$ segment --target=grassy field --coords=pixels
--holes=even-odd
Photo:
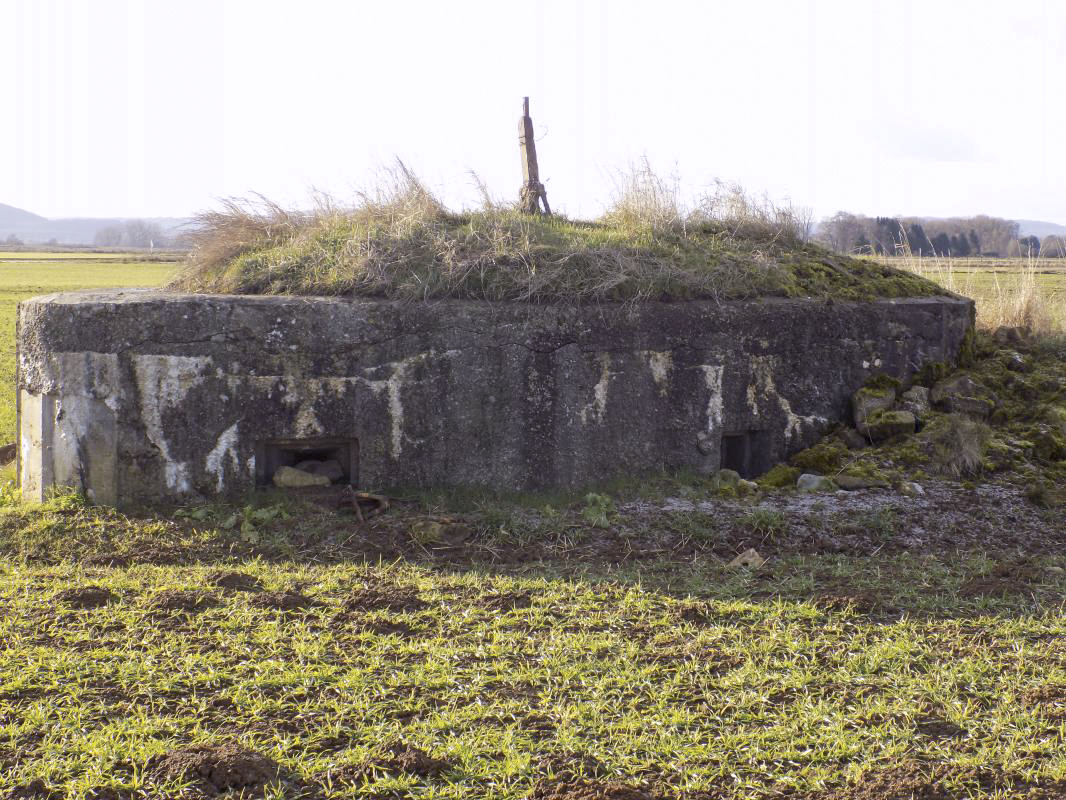
[[[1066,259],[960,259],[878,258],[880,262],[890,264],[930,279],[954,292],[974,298],[977,303],[979,324],[992,328],[1002,325],[1027,325],[1046,332],[1066,332]]]
[[[36,295],[81,288],[133,286],[159,286],[173,273],[176,264],[165,261],[138,261],[139,254],[10,252],[0,251],[0,386],[4,387],[0,401],[0,444],[14,440],[15,414],[13,385],[15,369],[14,331],[16,310],[19,301]]]
[[[797,800],[897,800],[987,797],[1045,800],[1066,797],[1066,560],[1061,509],[1019,508],[959,485],[943,507],[947,540],[979,523],[992,533],[980,546],[914,548],[906,538],[940,513],[831,512],[831,497],[789,512],[754,504],[726,517],[712,483],[697,480],[639,492],[647,509],[639,526],[618,513],[588,514],[601,500],[578,497],[522,501],[417,497],[364,526],[317,499],[262,493],[239,503],[121,513],[85,507],[76,497],[59,497],[42,507],[22,506],[10,490],[0,491],[0,798],[487,798],[549,800],[704,800],[787,797]],[[155,285],[163,281],[173,265],[49,259],[1,259],[4,381],[12,376],[11,326],[17,298],[77,286]],[[1048,537],[1048,545],[1030,553],[1007,538],[1021,519]],[[730,554],[752,545],[775,554],[759,569],[727,567]],[[829,546],[798,547],[809,527],[824,530]],[[711,506],[660,510],[666,496]]]
[[[239,778],[204,779],[183,766],[198,758],[223,775],[276,777],[268,797],[585,798],[740,798],[781,796],[820,798],[1060,797],[1066,773],[1066,582],[1063,556],[1030,557],[1012,579],[997,554],[783,556],[758,570],[730,569],[707,552],[614,564],[580,555],[590,529],[556,533],[557,560],[465,562],[464,551],[406,535],[408,551],[380,562],[350,542],[369,532],[316,506],[266,496],[259,501],[259,555],[247,536],[219,523],[232,509],[207,509],[196,527],[166,516],[128,518],[57,500],[42,512],[12,509],[0,517],[0,605],[0,788],[39,784],[75,797],[180,797],[180,786],[198,785],[208,796],[243,784]],[[480,530],[481,554],[518,546],[511,533]],[[391,524],[417,531],[415,513]],[[1053,793],[1025,794],[1021,787],[1038,785]]]

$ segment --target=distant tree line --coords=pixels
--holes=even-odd
[[[1042,240],[1035,236],[1020,237],[1018,222],[984,215],[942,219],[911,217],[871,217],[843,212],[838,213],[820,223],[817,239],[840,253],[907,254],[928,256],[975,257],[979,256],[996,257],[1041,256],[1055,258],[1066,257],[1066,238],[1050,234]]]
[[[169,244],[167,238],[162,229],[158,224],[144,220],[132,219],[121,223],[110,225],[100,229],[94,237],[94,245],[101,247],[123,247],[142,248],[161,247]]]

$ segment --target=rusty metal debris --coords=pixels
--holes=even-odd
[[[353,486],[347,485],[338,498],[337,505],[339,509],[352,511],[360,523],[364,522],[368,519],[383,514],[389,510],[390,506],[389,498],[381,495],[358,491]]]

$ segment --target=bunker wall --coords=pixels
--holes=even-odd
[[[420,303],[319,298],[185,295],[146,290],[52,294],[21,303],[18,318],[19,477],[25,495],[41,499],[56,485],[81,489],[95,502],[120,505],[242,492],[270,482],[272,468],[305,452],[341,454],[349,481],[364,487],[482,486],[517,490],[582,487],[617,477],[671,468],[710,472],[727,465],[753,475],[813,442],[848,414],[850,394],[880,371],[904,380],[928,361],[953,361],[973,320],[973,303],[953,296],[858,303],[772,299],[735,302],[646,303],[628,306],[546,306],[463,301]]]

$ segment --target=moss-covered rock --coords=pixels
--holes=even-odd
[[[866,435],[875,442],[885,441],[900,436],[904,436],[915,433],[916,427],[916,417],[912,412],[904,410],[882,410],[874,413],[867,421],[865,428]]]
[[[794,487],[801,473],[800,469],[783,464],[778,464],[756,480],[759,486],[765,488],[787,488]]]
[[[837,438],[827,438],[811,447],[792,456],[789,463],[803,471],[812,472],[820,474],[829,474],[839,469],[849,455],[847,446]]]
[[[853,418],[856,430],[864,436],[868,435],[868,424],[872,417],[881,412],[889,410],[894,405],[897,395],[897,390],[892,387],[876,387],[866,386],[855,392],[852,398]]]
[[[965,373],[959,373],[936,383],[930,391],[930,399],[933,404],[949,413],[964,414],[981,419],[987,418],[995,408],[998,400],[994,392]]]

